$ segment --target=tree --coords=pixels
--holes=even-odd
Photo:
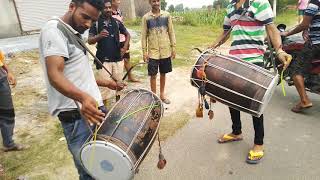
[[[169,12],[171,13],[175,11],[175,9],[174,5],[170,5],[168,9]]]
[[[183,12],[184,11],[184,7],[182,3],[177,5],[176,5],[174,9],[175,9],[176,12]]]
[[[161,10],[166,10],[167,4],[168,3],[164,0],[161,0]]]

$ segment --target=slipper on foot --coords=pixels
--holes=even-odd
[[[246,161],[248,164],[258,164],[264,156],[264,151],[256,151],[250,150],[248,155]]]
[[[14,144],[13,146],[8,147],[4,147],[3,151],[5,152],[14,151],[20,151],[24,150],[24,147],[22,145],[18,144]]]
[[[232,142],[244,140],[243,139],[242,137],[235,137],[228,134],[224,134],[223,136],[218,139],[218,143],[222,143],[220,144],[225,143]]]
[[[163,103],[168,104],[170,104],[172,102],[168,99],[161,99]]]

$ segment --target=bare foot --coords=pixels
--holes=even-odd
[[[141,81],[134,78],[128,78],[128,81],[131,82],[136,83],[140,83]]]
[[[305,103],[301,102],[300,102],[291,109],[291,111],[296,112],[294,113],[299,113],[303,111],[305,109],[309,108],[313,106],[313,105],[310,101],[308,102],[303,102]]]

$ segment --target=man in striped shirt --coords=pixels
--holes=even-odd
[[[300,102],[290,110],[297,113],[301,112],[303,109],[307,108],[312,107],[312,102],[308,97],[306,93],[304,82],[304,77],[303,75],[307,73],[307,69],[311,67],[311,60],[315,58],[320,58],[320,33],[319,35],[320,29],[320,0],[311,0],[308,5],[304,15],[302,22],[292,29],[282,34],[284,36],[289,36],[309,29],[309,35],[310,41],[307,42],[303,50],[300,52],[295,60],[292,64],[293,74],[293,80],[300,97]]]
[[[277,53],[278,58],[284,65],[286,69],[290,62],[290,55],[286,54],[281,48],[281,40],[279,32],[273,23],[273,15],[271,7],[268,0],[232,0],[227,9],[227,14],[225,18],[223,27],[224,31],[214,44],[213,43],[212,48],[216,48],[222,44],[232,35],[232,42],[229,54],[242,59],[242,60],[262,66],[263,64],[263,56],[265,51],[264,44],[265,33],[266,31]],[[255,132],[254,145],[248,155],[246,162],[252,164],[258,163],[264,155],[263,146],[264,131],[263,122],[263,114],[258,118],[253,116],[253,123]],[[242,140],[242,136],[240,116],[240,112],[232,108],[229,108],[233,125],[232,126],[232,132],[228,134],[225,134],[218,139],[219,143],[233,142],[234,141]]]

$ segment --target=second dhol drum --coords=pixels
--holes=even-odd
[[[241,111],[246,112],[254,116],[259,117],[263,112],[271,98],[279,79],[278,75],[256,65],[244,61],[233,56],[222,55],[216,51],[209,49],[201,54],[193,67],[191,75],[191,84],[196,87],[200,88],[201,86],[205,86],[206,94],[211,97],[231,107]],[[204,71],[204,77],[203,75],[199,71]]]
[[[142,89],[137,89],[131,91],[118,101],[108,113],[105,121],[101,124],[96,133],[82,148],[80,154],[80,158],[84,167],[91,176],[98,180],[112,179],[113,180],[125,180],[132,179],[142,161],[150,149],[157,136],[160,124],[160,120],[163,114],[163,106],[160,98],[150,91]]]

